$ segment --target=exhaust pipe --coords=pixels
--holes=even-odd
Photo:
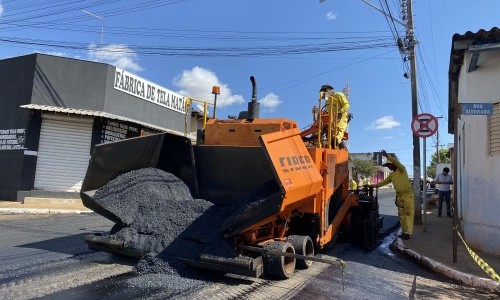
[[[251,100],[252,101],[248,102],[248,107],[247,111],[241,111],[239,114],[237,119],[244,119],[251,120],[259,118],[259,109],[260,105],[258,101],[257,103],[257,99],[256,82],[254,76],[250,76],[250,80],[252,84],[252,95]],[[228,117],[231,118],[231,116]]]
[[[248,103],[248,116],[247,118],[252,120],[255,119],[259,118],[259,108],[260,104],[257,100],[256,82],[254,76],[250,76],[250,80],[252,84],[252,95],[251,102]]]

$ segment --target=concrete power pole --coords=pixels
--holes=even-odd
[[[409,60],[410,64],[411,94],[412,120],[418,115],[418,100],[416,74],[416,60],[415,47],[417,43],[414,36],[414,31],[412,11],[412,0],[402,0],[401,4],[403,19],[407,20],[406,24],[394,18],[372,4],[367,0],[361,0],[365,3],[394,21],[404,26],[406,30],[406,36],[404,42],[398,38],[398,46],[400,49],[401,53],[405,55],[405,60]],[[422,225],[422,204],[420,190],[421,171],[420,156],[420,140],[418,136],[413,135],[413,163],[414,167],[413,172],[414,204],[415,202],[414,219],[414,224]],[[406,79],[408,75],[405,72]]]
[[[437,164],[441,163],[440,162],[439,144],[439,129],[436,133],[436,150],[437,160]]]
[[[440,158],[439,145],[440,147],[439,140],[439,128],[436,132],[436,148],[437,164],[441,163],[440,162]],[[441,116],[435,118],[439,119],[444,118]]]
[[[403,3],[407,2],[407,19],[408,21],[406,29],[408,47],[410,66],[411,92],[412,114],[412,119],[418,115],[418,98],[417,91],[416,68],[416,56],[415,49],[416,41],[414,35],[412,8],[412,0],[403,1]],[[422,224],[421,202],[420,185],[421,176],[420,145],[420,141],[419,136],[413,135],[413,173],[415,210],[414,213],[414,223],[418,225]]]

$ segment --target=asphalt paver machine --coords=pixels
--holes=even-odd
[[[207,200],[218,206],[236,206],[241,208],[220,227],[220,235],[241,255],[236,258],[217,257],[209,253],[199,253],[194,260],[191,256],[186,262],[199,267],[259,277],[263,273],[276,278],[289,278],[296,268],[306,268],[310,266],[316,253],[333,245],[340,235],[368,249],[375,247],[379,241],[379,229],[383,221],[378,212],[377,199],[371,190],[349,191],[348,151],[333,144],[330,132],[335,126],[335,116],[326,110],[318,109],[311,126],[301,131],[294,120],[259,118],[259,104],[257,100],[255,79],[251,77],[253,88],[247,111],[241,112],[237,119],[209,119],[197,143],[193,145],[187,137],[167,133],[145,136],[96,146],[93,151],[81,193],[84,205],[116,223],[123,222],[94,199],[95,191],[121,174],[134,170],[150,167],[161,169],[175,175],[187,185],[193,197]],[[128,249],[118,241],[90,235],[86,240],[90,248],[135,256],[143,255],[140,249]]]

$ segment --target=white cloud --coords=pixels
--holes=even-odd
[[[392,128],[401,126],[402,125],[391,116],[384,116],[380,118],[371,123],[366,129],[369,130],[390,129],[392,129]]]
[[[327,20],[329,21],[333,21],[337,19],[337,14],[332,11],[329,11],[326,15]]]
[[[205,100],[209,102],[213,102],[214,96],[211,92],[212,90],[212,86],[220,86],[220,93],[217,97],[217,107],[221,107],[230,106],[236,104],[240,104],[244,102],[243,96],[233,94],[231,90],[227,84],[220,82],[215,73],[211,71],[198,66],[196,66],[189,70],[185,70],[175,78],[173,84],[182,89],[177,92],[183,95]]]
[[[44,54],[50,55],[62,57],[71,57],[70,55],[64,52],[61,52],[53,51],[51,52],[39,52],[42,53],[46,53]]]
[[[88,58],[92,60],[110,64],[122,69],[129,71],[135,72],[139,72],[144,70],[137,62],[137,54],[132,50],[125,45],[115,44],[105,46],[101,49],[100,45],[90,44],[88,52]]]
[[[4,15],[3,14],[4,8],[2,3],[0,3],[0,16]]]
[[[263,98],[259,100],[259,101],[266,112],[274,112],[275,108],[279,106],[282,102],[279,98],[279,96],[273,93],[269,93]]]
[[[195,106],[199,112],[203,113],[204,111],[204,105],[197,103],[196,102]],[[209,107],[207,107],[207,115],[211,116],[209,115],[211,115],[211,111]]]
[[[387,136],[382,139],[384,140],[389,140],[395,138],[392,136]]]

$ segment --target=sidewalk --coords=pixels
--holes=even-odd
[[[59,199],[35,199],[23,203],[11,201],[4,201],[0,200],[0,214],[73,214],[90,213],[92,212],[89,208],[84,207],[81,201],[65,201],[65,199],[60,199],[60,201],[55,201]]]
[[[402,240],[398,238],[396,244],[397,249],[437,272],[456,280],[469,285],[490,290],[500,294],[500,283],[491,279],[489,275],[484,272],[472,258],[459,237],[457,237],[457,263],[453,263],[453,233],[452,231],[453,219],[446,216],[445,211],[442,217],[437,217],[437,208],[432,208],[427,211],[426,217],[427,221],[426,226],[426,233],[423,225],[414,225],[413,234],[409,240]],[[500,274],[500,256],[473,251],[482,259],[498,274]]]

